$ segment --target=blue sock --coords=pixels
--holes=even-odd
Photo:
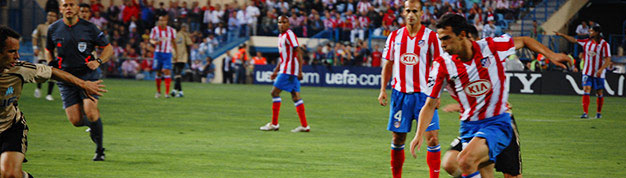
[[[440,147],[441,149],[440,145],[435,145],[437,146],[428,146],[427,151],[430,152],[440,152]]]
[[[477,171],[469,175],[463,175],[462,178],[481,178],[480,173],[481,172]]]

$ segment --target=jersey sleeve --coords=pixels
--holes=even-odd
[[[290,43],[293,48],[294,46],[294,48],[299,46],[299,45],[296,35],[290,30],[289,32],[288,30],[287,36],[287,40],[289,40],[289,44]]]
[[[447,69],[445,62],[441,56],[434,61],[429,73],[429,76],[427,82],[426,94],[430,97],[433,98],[439,98],[446,79],[448,74]]]
[[[32,38],[36,39],[38,38],[40,34],[39,29],[40,25],[38,25],[37,28],[34,29],[31,36]]]
[[[96,25],[92,24],[91,25],[94,32],[93,37],[96,47],[97,46],[103,47],[109,45],[109,41],[107,40],[105,35]]]
[[[437,34],[433,31],[431,31],[429,35],[429,48],[431,55],[432,53],[432,58],[428,60],[430,60],[435,61],[433,60],[440,56],[443,50],[442,50],[439,39],[438,40]]]
[[[52,73],[52,69],[50,66],[39,64],[33,64],[28,62],[25,62],[18,64],[11,71],[10,69],[10,73],[14,73],[19,75],[23,77],[24,82],[31,83],[39,83],[44,82],[49,79],[51,78]]]
[[[171,37],[174,39],[178,37],[176,37],[177,31],[175,29],[170,27],[171,31]]]
[[[579,45],[584,46],[585,44],[586,43],[590,40],[588,39],[576,39],[576,40]]]
[[[601,55],[602,59],[600,60],[604,60],[604,58],[609,57],[611,57],[610,49],[610,45],[606,42],[605,42],[602,49],[601,54],[602,52],[602,57]]]
[[[385,47],[384,47],[382,55],[383,59],[390,61],[393,61],[392,55],[393,51],[394,40],[396,36],[396,31],[393,31],[388,37],[385,43]]]
[[[47,31],[46,48],[52,55],[54,53],[52,53],[56,46],[54,43],[53,39],[52,41],[54,30],[55,32],[56,26],[54,25],[50,25],[48,31]]]
[[[157,37],[156,27],[154,28],[152,28],[150,32],[150,39],[154,40],[158,40]]]
[[[515,54],[515,45],[513,40],[514,39],[507,35],[501,35],[503,36],[492,38],[493,42],[491,47],[497,52],[499,57],[501,60],[505,60],[508,56]]]

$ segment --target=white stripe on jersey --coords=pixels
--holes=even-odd
[[[155,45],[155,52],[172,53],[173,49],[172,45],[174,40],[173,39],[175,38],[176,30],[171,27],[167,26],[166,27],[165,29],[162,29],[157,26],[153,27],[150,34],[150,38],[156,41],[161,41],[161,43]]]
[[[475,57],[470,61],[464,62],[455,55],[451,56],[443,53],[441,57],[436,59],[430,72],[428,87],[425,94],[435,98],[439,97],[445,79],[448,82],[450,95],[461,104],[461,114],[460,119],[463,121],[474,121],[481,120],[499,115],[505,112],[507,108],[505,103],[508,99],[508,89],[507,85],[508,79],[505,75],[504,70],[505,58],[514,53],[515,49],[512,38],[505,36],[502,37],[488,38],[473,42],[473,49]]]
[[[442,52],[439,41],[435,32],[421,25],[420,29],[415,37],[410,37],[406,26],[391,33],[387,40],[385,48],[383,52],[383,58],[390,61],[394,61],[392,71],[392,86],[395,90],[406,93],[422,92],[426,87],[426,79],[428,76],[428,69],[431,61],[440,55]]]
[[[579,39],[577,43],[583,47],[584,56],[583,74],[594,77],[597,72],[604,63],[604,58],[610,57],[610,45],[603,39],[598,43],[597,43],[591,39]],[[602,71],[601,78],[605,78],[606,71]]]
[[[279,56],[280,58],[279,73],[283,73],[293,75],[298,75],[299,71],[299,62],[296,55],[297,51],[293,48],[300,46],[299,45],[296,35],[289,29],[284,33],[279,35],[278,40]]]

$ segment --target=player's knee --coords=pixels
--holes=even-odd
[[[458,159],[457,159],[459,166],[460,169],[465,170],[472,168],[473,165],[474,167],[475,159],[472,155],[468,154],[463,154],[459,155]]]
[[[430,146],[435,146],[439,144],[439,141],[437,136],[431,136],[427,138],[427,144]]]
[[[442,162],[442,166],[445,171],[449,173],[454,173],[458,169],[458,165],[455,162],[455,160],[445,159],[443,159]],[[454,159],[453,157],[452,159]]]
[[[406,139],[406,133],[394,133],[392,139],[393,144],[404,144]]]
[[[22,176],[22,172],[19,168],[10,166],[6,166],[4,167],[3,167],[1,172],[0,175],[1,177],[6,178],[21,178]]]
[[[79,116],[68,116],[68,120],[72,123],[73,126],[78,127],[83,126],[84,124],[81,117]]]
[[[86,112],[86,115],[89,121],[93,122],[97,121],[97,120],[99,117],[99,113],[97,112]]]

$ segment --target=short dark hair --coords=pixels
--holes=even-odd
[[[10,28],[6,26],[2,25],[0,25],[0,52],[4,51],[4,49],[6,46],[6,41],[9,37],[12,38],[19,39],[21,36],[17,32]]]
[[[440,28],[451,27],[453,32],[457,35],[458,35],[462,32],[460,31],[466,31],[467,33],[467,29],[469,25],[466,19],[463,17],[459,15],[451,13],[450,13],[441,17],[439,21],[437,22],[436,27],[436,28]]]
[[[423,8],[424,6],[423,2],[420,0],[405,0],[403,4],[407,2],[419,2],[420,6],[420,8]]]
[[[79,8],[84,8],[82,7],[89,8],[90,8],[90,5],[85,3],[81,3],[80,5],[79,3]]]
[[[478,34],[478,30],[477,29],[474,25],[470,25],[468,24],[466,29],[468,30],[466,32],[470,34],[475,38],[479,38]]]
[[[594,25],[592,28],[593,30],[599,33],[603,32],[602,31],[601,27],[597,25]]]

